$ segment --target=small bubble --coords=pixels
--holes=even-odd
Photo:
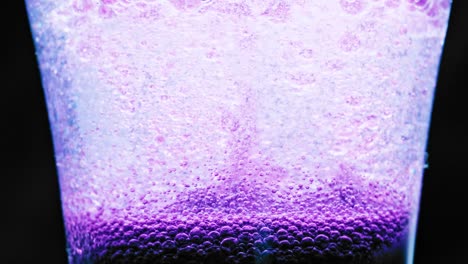
[[[270,235],[268,236],[264,239],[264,241],[265,245],[269,247],[272,247],[276,245],[277,243],[278,242],[276,237],[271,235]]]
[[[359,13],[362,12],[365,6],[363,0],[340,0],[340,4],[342,8],[346,13],[354,15]]]
[[[343,248],[350,248],[353,243],[352,239],[347,236],[340,236],[338,239],[338,241],[339,245]]]
[[[318,243],[326,243],[330,240],[329,239],[326,235],[322,234],[318,234],[320,235],[316,236],[315,241]]]
[[[227,248],[231,248],[235,247],[237,243],[237,239],[232,237],[228,237],[228,238],[223,239],[221,243],[221,246]]]
[[[177,234],[177,227],[173,225],[169,225],[165,228],[166,232],[170,235],[174,235]]]
[[[299,54],[304,58],[308,59],[312,58],[314,53],[312,49],[303,49]]]
[[[301,243],[304,247],[313,246],[315,241],[310,237],[304,237],[303,239],[302,237]]]
[[[386,0],[385,3],[386,6],[392,8],[396,8],[400,5],[400,1],[402,0]]]
[[[228,226],[224,226],[219,229],[220,233],[220,235],[224,236],[227,235],[232,235],[233,233],[232,228]]]
[[[242,232],[241,235],[238,236],[238,240],[241,242],[248,243],[251,239],[251,237],[249,233],[247,232]]]
[[[220,233],[216,231],[212,231],[208,233],[208,237],[211,239],[215,239],[219,238],[220,234]]]
[[[98,10],[98,13],[100,17],[107,19],[108,18],[110,18],[115,15],[114,14],[113,10],[108,6],[106,5],[101,5]]]
[[[289,241],[287,240],[283,240],[279,242],[279,244],[280,248],[285,249],[289,248],[291,245]]]
[[[171,240],[166,240],[168,241],[163,242],[161,246],[162,246],[162,248],[169,251],[173,251],[177,250],[176,244],[175,242]]]
[[[272,230],[270,228],[266,227],[262,227],[259,231],[260,235],[265,236],[266,236],[272,233]]]
[[[182,244],[186,242],[189,238],[190,237],[186,234],[184,233],[180,233],[175,236],[175,241],[180,244]]]
[[[242,227],[242,231],[251,232],[255,231],[257,229],[249,225],[246,225]]]
[[[92,8],[93,6],[92,0],[75,0],[73,3],[73,9],[78,12],[86,12]]]
[[[340,42],[340,47],[343,51],[347,52],[351,52],[357,50],[360,46],[361,44],[359,38],[354,34],[350,32],[346,32],[341,38],[339,42]]]
[[[284,236],[288,234],[289,233],[285,230],[281,228],[281,229],[278,230],[276,234],[278,236]]]
[[[203,247],[208,248],[210,248],[213,244],[209,241],[205,241],[202,243]]]

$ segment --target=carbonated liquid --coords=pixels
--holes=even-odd
[[[27,0],[49,113],[59,176],[70,263],[411,263],[426,142],[434,89],[450,6],[448,0],[207,0],[95,0]]]

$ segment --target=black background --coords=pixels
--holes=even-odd
[[[59,198],[59,192],[47,115],[39,74],[25,8],[22,0],[9,1],[8,7],[2,4],[3,22],[3,36],[8,36],[1,41],[7,43],[6,57],[6,80],[0,93],[1,107],[1,156],[0,179],[5,182],[2,186],[2,202],[7,210],[2,210],[2,221],[7,221],[0,230],[2,245],[0,263],[66,263],[65,240]],[[468,175],[465,168],[468,155],[466,126],[468,122],[464,113],[467,109],[465,92],[468,88],[467,51],[467,31],[468,1],[454,0],[453,7],[437,87],[428,147],[429,157],[429,166],[425,174],[415,256],[415,264],[434,263],[468,263],[468,222],[464,214],[468,208],[467,202],[468,190],[464,180]]]

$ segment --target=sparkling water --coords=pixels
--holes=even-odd
[[[37,50],[53,135],[59,176],[70,263],[411,263],[427,135],[434,89],[450,6],[448,0],[206,0],[63,0],[26,0]]]

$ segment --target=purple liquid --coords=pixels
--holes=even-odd
[[[379,207],[370,203],[364,204],[367,209],[374,208],[371,214],[358,214],[360,205],[350,205],[349,196],[320,193],[313,197],[320,204],[323,200],[338,207],[320,206],[304,213],[292,212],[293,208],[285,208],[274,213],[254,215],[252,205],[264,201],[265,210],[271,210],[268,206],[273,201],[259,190],[247,192],[247,184],[224,187],[225,193],[211,196],[215,187],[200,191],[187,193],[173,204],[167,206],[161,214],[146,217],[128,215],[119,220],[109,221],[87,218],[68,221],[69,241],[72,245],[71,263],[404,263],[406,241],[408,232],[409,214],[381,203]],[[235,214],[228,214],[232,208],[245,208]],[[187,214],[187,208],[200,208],[191,212]],[[237,195],[232,195],[235,188]],[[230,204],[224,208],[222,204]]]
[[[229,222],[223,221],[206,221],[194,218],[190,223],[163,219],[128,224],[118,221],[101,224],[90,229],[88,234],[96,241],[89,244],[80,255],[72,255],[73,263],[395,263],[399,257],[398,263],[403,263],[403,248],[407,218],[396,215],[392,218],[372,220],[366,219],[354,219],[354,221],[324,223],[316,222],[312,219],[286,218],[270,218],[243,220]]]

